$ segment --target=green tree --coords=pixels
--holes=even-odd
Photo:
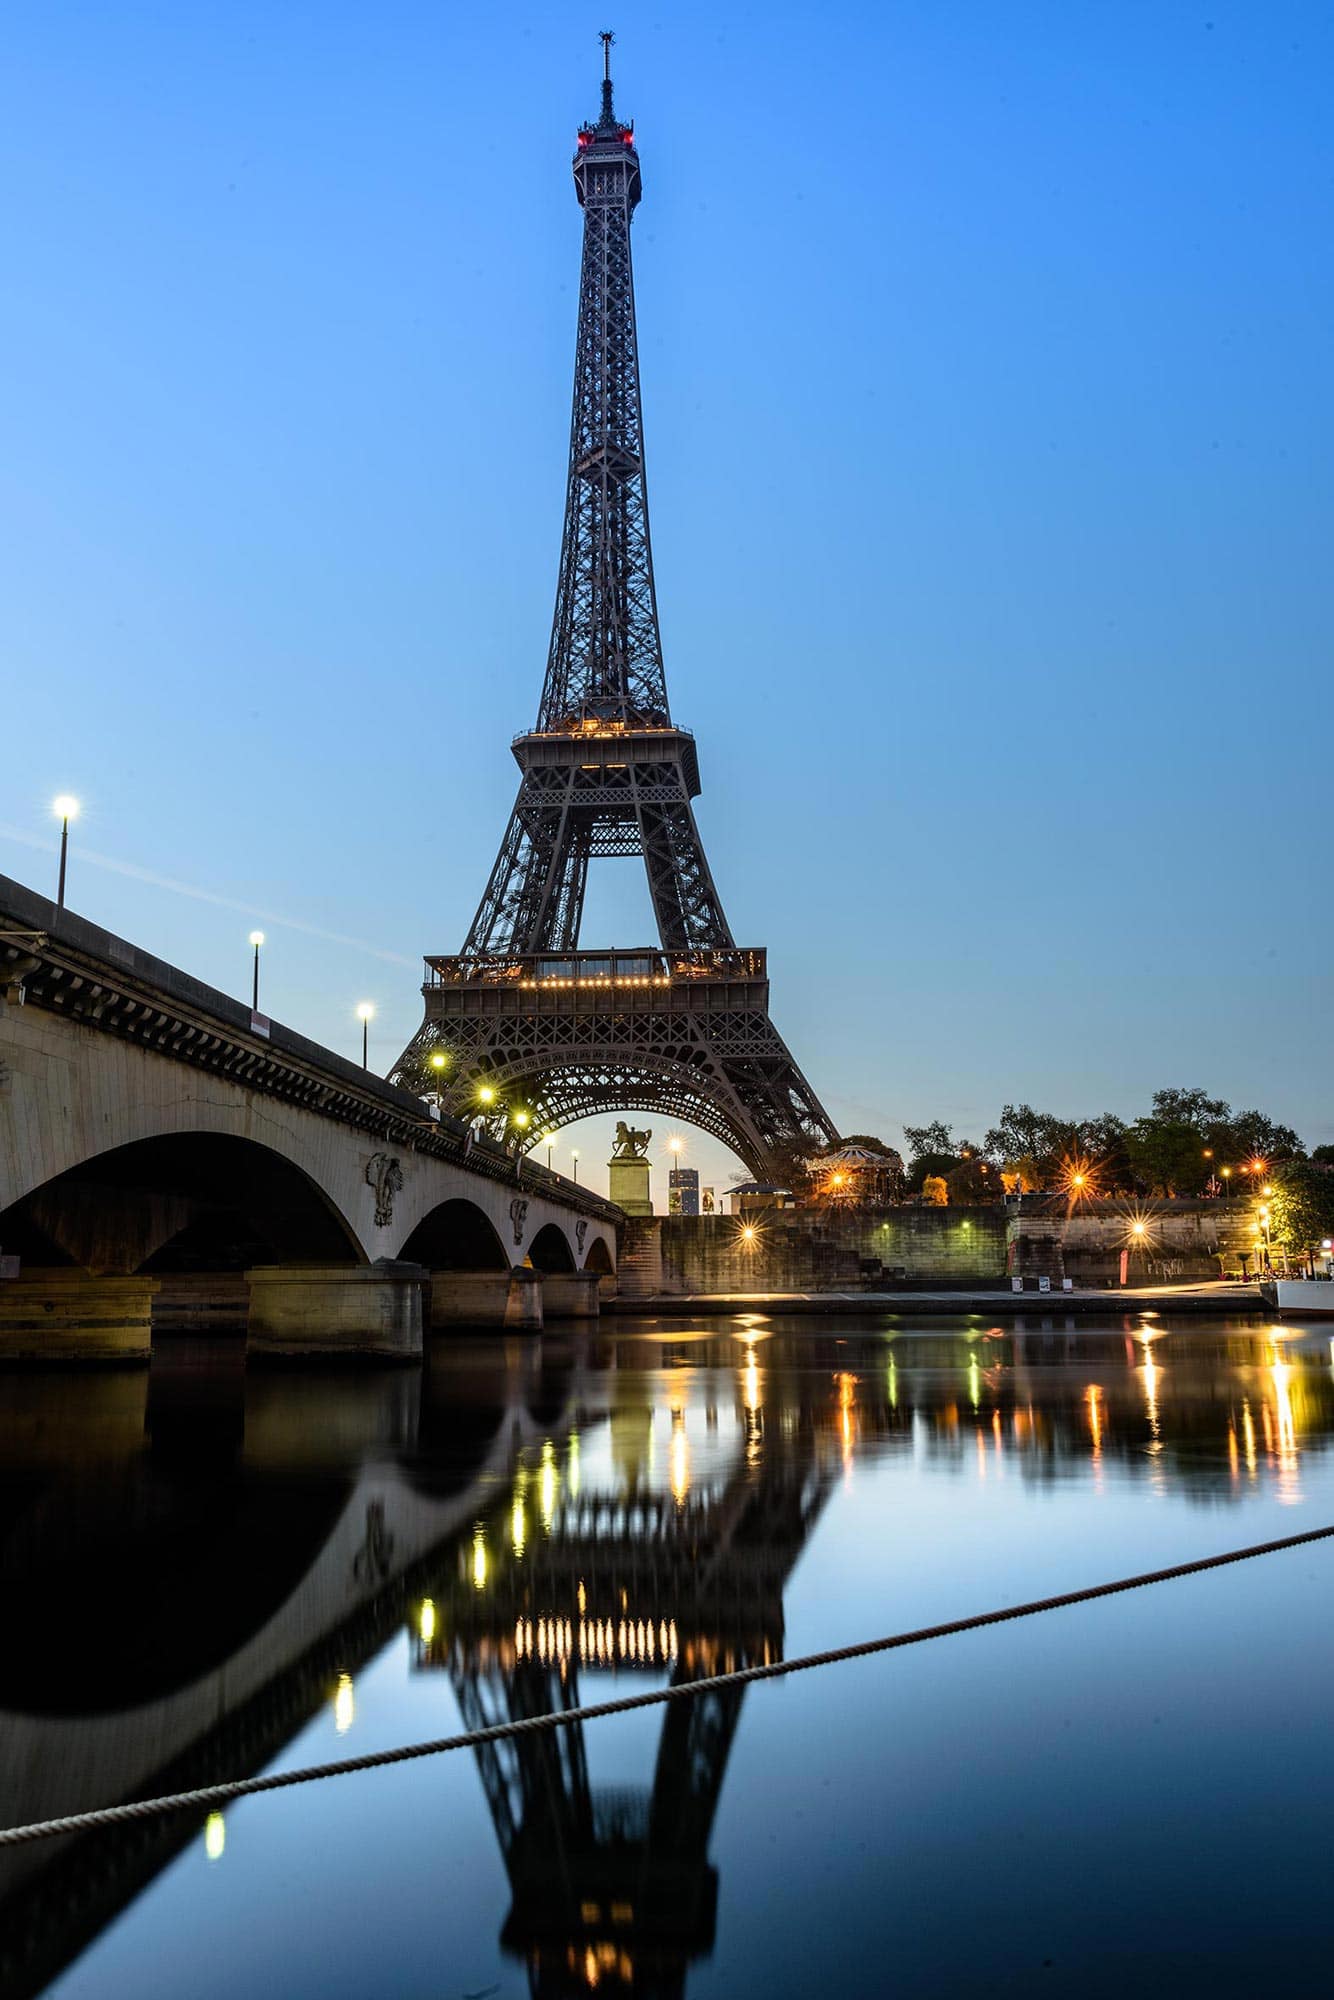
[[[1321,1144],[1311,1149],[1310,1160],[1315,1163],[1334,1167],[1334,1144]]]
[[[1032,1106],[1005,1104],[998,1125],[988,1131],[983,1142],[986,1153],[1008,1169],[1019,1173],[1026,1189],[1058,1185],[1062,1175],[1062,1164],[1080,1151],[1079,1127],[1071,1121],[1035,1111]]]
[[[908,1172],[906,1185],[909,1193],[915,1194],[922,1192],[926,1179],[930,1177],[947,1177],[960,1163],[958,1156],[951,1153],[925,1153],[914,1160]]]
[[[1128,1129],[1125,1139],[1125,1152],[1136,1183],[1149,1193],[1170,1197],[1198,1195],[1207,1179],[1212,1163],[1204,1159],[1200,1131],[1193,1123],[1154,1116],[1140,1118]]]
[[[1153,1093],[1151,1118],[1165,1125],[1186,1125],[1203,1138],[1211,1128],[1227,1123],[1231,1117],[1230,1107],[1225,1100],[1211,1098],[1201,1089],[1163,1089]]]
[[[1300,1252],[1334,1235],[1334,1167],[1305,1160],[1287,1160],[1275,1167],[1272,1176],[1273,1195],[1268,1199],[1271,1239]]]
[[[1294,1129],[1275,1122],[1257,1109],[1234,1114],[1226,1124],[1227,1139],[1232,1149],[1231,1156],[1238,1160],[1257,1158],[1271,1164],[1286,1160],[1305,1158],[1305,1149],[1299,1136]]]
[[[1126,1148],[1127,1123],[1114,1114],[1105,1113],[1099,1116],[1081,1121],[1078,1127],[1079,1144],[1091,1165],[1094,1192],[1100,1196],[1132,1191],[1134,1178]]]
[[[944,1155],[952,1159],[956,1157],[951,1128],[948,1124],[938,1120],[919,1127],[903,1126],[904,1136],[908,1147],[910,1163],[914,1165],[926,1155]]]
[[[962,1158],[945,1176],[949,1202],[953,1204],[983,1203],[1000,1199],[1004,1193],[999,1168],[973,1152],[968,1158]]]

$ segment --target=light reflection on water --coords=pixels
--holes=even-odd
[[[0,1427],[8,1645],[0,1659],[0,1768],[9,1823],[132,1795],[376,1748],[920,1625],[1334,1521],[1334,1368],[1328,1343],[1265,1326],[1147,1323],[762,1322],[449,1346],[422,1375],[259,1376],[199,1347],[158,1354],[150,1377],[15,1376]],[[982,1992],[1254,1991],[1259,1976],[1304,1979],[1325,1950],[1310,1898],[1323,1897],[1331,1557],[1320,1547],[1157,1591],[811,1676],[237,1805],[220,1815],[0,1859],[0,1995],[219,1994],[259,1985],[284,1994]]]

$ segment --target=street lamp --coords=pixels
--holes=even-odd
[[[362,1056],[363,1070],[368,1069],[368,1037],[369,1023],[376,1011],[373,1003],[363,1002],[356,1007],[356,1015],[362,1024]]]
[[[552,1170],[552,1158],[553,1146],[556,1134],[553,1130],[547,1130],[543,1135],[543,1141],[546,1147],[548,1172]]]
[[[578,1181],[578,1165],[580,1157],[580,1153],[578,1148],[572,1149],[573,1169],[573,1178],[576,1185]]]
[[[437,1050],[430,1056],[430,1065],[435,1072],[436,1086],[436,1100],[438,1113],[443,1117],[443,1075],[448,1063],[448,1057],[441,1051]]]
[[[252,1012],[259,1013],[259,975],[260,949],[265,941],[265,934],[259,930],[253,930],[249,935],[249,942],[253,951]]]
[[[72,820],[78,817],[80,809],[79,801],[71,795],[59,795],[53,802],[52,809],[62,823],[58,879],[57,910],[63,910],[65,902],[66,879],[69,825]]]

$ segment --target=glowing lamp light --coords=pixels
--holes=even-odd
[[[1145,1233],[1145,1224],[1141,1221],[1137,1221],[1132,1224],[1131,1232],[1134,1237],[1143,1237]]]
[[[743,1240],[750,1242],[754,1240],[756,1235],[756,1230],[754,1225],[747,1224],[743,1226],[741,1233]]]
[[[251,947],[258,949],[265,943],[265,934],[260,930],[254,930],[249,934],[248,941]]]
[[[478,1098],[481,1103],[490,1105],[494,1100],[495,1092],[492,1087],[484,1085],[478,1089]]]
[[[214,1811],[206,1817],[204,1832],[204,1841],[206,1856],[211,1863],[220,1859],[225,1851],[226,1837],[225,1821],[222,1814]]]
[[[80,803],[78,799],[70,795],[61,794],[52,801],[52,810],[55,816],[63,821],[72,821],[78,818],[80,811]]]
[[[355,1702],[353,1681],[349,1673],[343,1672],[338,1676],[333,1699],[333,1713],[336,1732],[341,1736],[347,1733],[355,1718]]]
[[[375,1015],[375,1006],[368,1002],[360,1002],[356,1008],[356,1018],[365,1023],[370,1021]]]
[[[527,1126],[529,1122],[529,1114],[525,1111],[521,1110],[514,1113],[514,1122],[518,1127],[523,1128]]]
[[[427,1598],[422,1601],[419,1616],[419,1632],[422,1645],[430,1645],[435,1636],[437,1628],[437,1613],[433,1600]]]
[[[437,1051],[430,1056],[430,1066],[438,1072],[442,1072],[447,1065],[448,1059],[446,1055]]]

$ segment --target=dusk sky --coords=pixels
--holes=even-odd
[[[884,1134],[939,1116],[976,1139],[1009,1099],[1072,1115],[1140,1112],[1157,1086],[1196,1085],[1294,1124],[1310,1144],[1333,1139],[1334,886],[1329,835],[1334,174],[1328,136],[1334,17],[1324,4],[890,0],[878,7],[625,5],[613,14],[617,110],[635,120],[645,184],[634,237],[655,561],[672,712],[699,736],[704,843],[738,942],[769,946],[774,1019],[840,1128]],[[0,374],[7,391],[0,487],[0,871],[54,893],[53,794],[79,795],[68,895],[73,909],[244,998],[251,927],[265,928],[264,1009],[349,1056],[360,1049],[355,1003],[374,1000],[372,1065],[386,1070],[420,1023],[420,956],[461,945],[514,799],[510,736],[534,721],[545,662],[564,495],[581,219],[569,173],[576,126],[596,113],[601,17],[570,6],[52,4],[7,12],[0,125]],[[595,868],[582,944],[641,944],[653,936],[642,866]],[[563,1133],[555,1161],[604,1188],[609,1119]],[[737,1163],[698,1136],[687,1155],[723,1185]]]

